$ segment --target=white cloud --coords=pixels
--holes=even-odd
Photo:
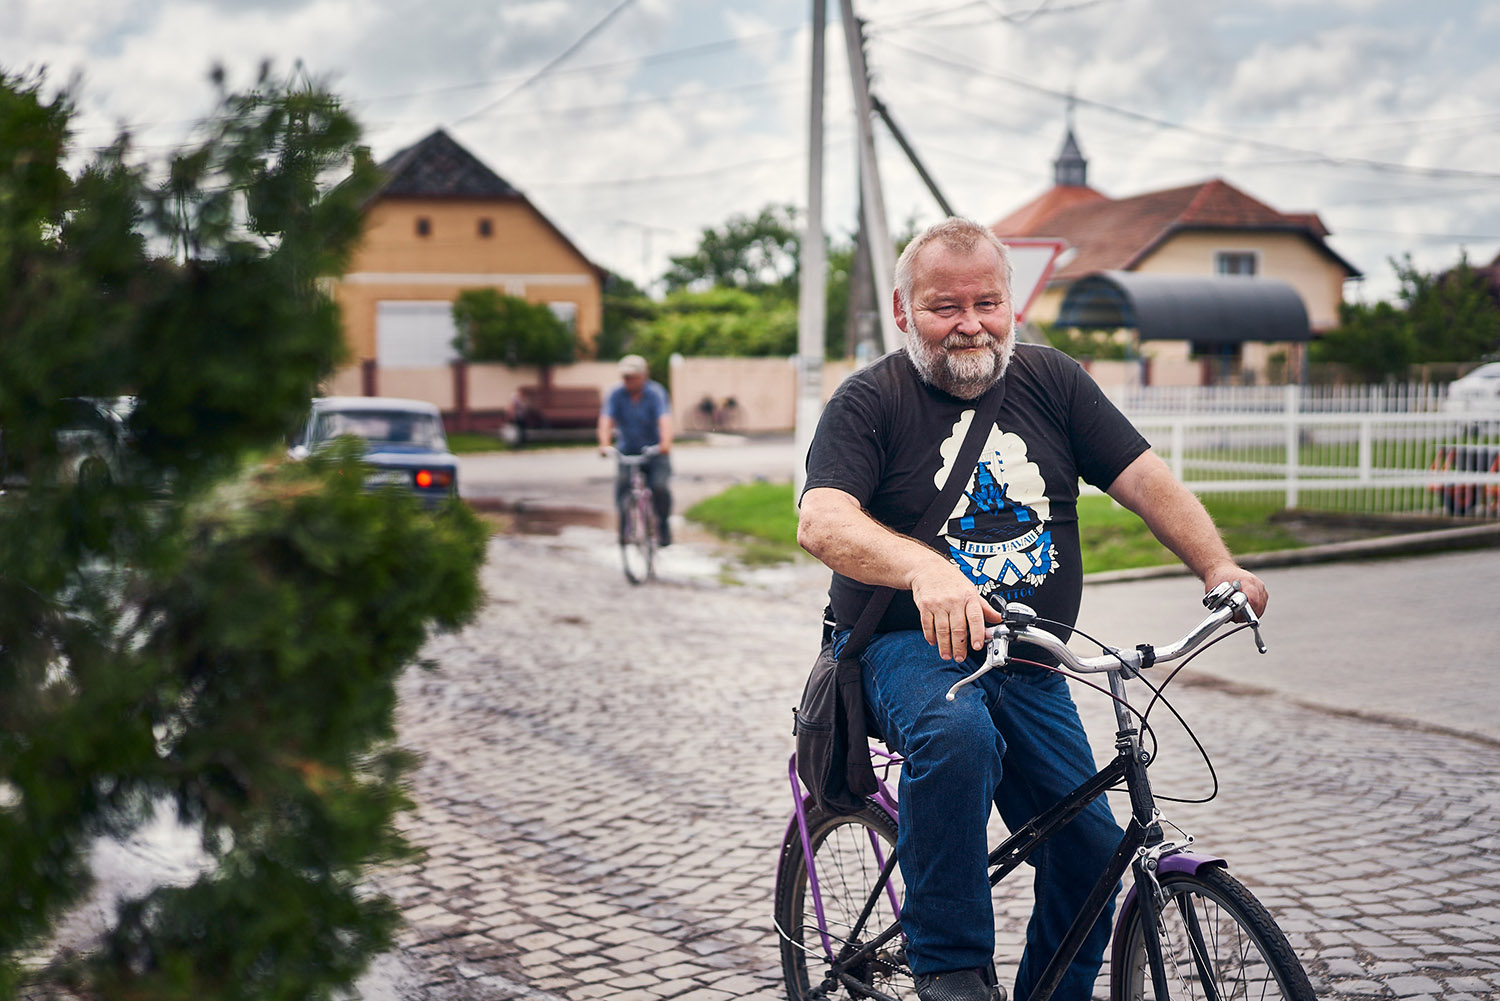
[[[223,61],[234,83],[247,83],[264,57],[286,73],[299,57],[314,76],[329,79],[361,117],[376,155],[383,157],[441,125],[529,195],[598,262],[644,278],[643,243],[659,271],[667,254],[688,251],[702,228],[773,201],[804,200],[809,44],[806,0],[636,0],[556,69],[519,92],[517,88],[617,6],[618,0],[517,0],[480,6],[467,0],[150,0],[8,0],[0,64],[11,71],[46,63],[54,86],[82,71],[82,142],[104,143],[119,120],[137,123],[142,144],[165,148],[211,107],[210,64]],[[1060,5],[1021,24],[1004,22],[990,8],[914,0],[860,0],[877,88],[956,208],[982,219],[995,218],[1045,189],[1062,134],[1067,92],[1081,97],[1074,118],[1095,186],[1117,197],[1220,175],[1279,209],[1318,209],[1335,231],[1334,246],[1373,274],[1406,249],[1439,267],[1467,235],[1472,257],[1489,259],[1500,243],[1493,177],[1468,181],[1322,163],[1249,140],[1342,157],[1494,173],[1499,163],[1500,5],[1469,0],[1417,7],[1398,0],[1281,0],[1229,8],[1188,0]],[[825,206],[830,231],[848,231],[855,208],[851,102],[837,5],[829,5]],[[939,210],[894,143],[879,143],[892,225],[935,219]]]

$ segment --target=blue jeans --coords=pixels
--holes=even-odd
[[[862,655],[863,684],[868,710],[892,748],[906,758],[899,784],[898,857],[907,893],[901,915],[912,972],[931,973],[990,965],[995,949],[993,909],[987,870],[987,824],[992,801],[1013,831],[1091,776],[1096,767],[1064,677],[1035,667],[991,672],[946,701],[947,688],[973,669],[968,663],[944,661],[918,630],[875,635]],[[1033,853],[1035,900],[1013,997],[1025,1001],[1123,836],[1102,796]],[[1060,1001],[1088,1001],[1110,936],[1111,903],[1086,939],[1054,995]]]
[[[644,465],[647,483],[652,495],[653,507],[659,523],[665,524],[671,513],[672,499],[669,484],[671,473],[670,455],[666,454],[657,454],[648,457]],[[631,471],[629,467],[617,464],[617,472],[615,486],[615,499],[618,510],[622,512],[629,500]],[[620,523],[623,531],[623,516]]]

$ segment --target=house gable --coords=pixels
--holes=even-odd
[[[385,178],[374,197],[409,198],[521,199],[521,193],[448,135],[444,130],[438,129],[417,143],[398,152],[378,166]]]
[[[346,274],[334,284],[351,356],[360,363],[386,364],[389,358],[422,357],[436,363],[452,355],[451,303],[466,289],[490,288],[548,306],[573,326],[585,353],[602,328],[602,287],[605,274],[515,187],[439,129],[378,165],[383,180],[364,206],[363,234]],[[401,337],[422,340],[422,351],[386,350]],[[389,362],[391,368],[414,368],[411,361]]]
[[[1053,274],[1052,282],[1064,284],[1098,271],[1134,269],[1176,233],[1192,231],[1277,232],[1297,234],[1338,265],[1348,277],[1358,277],[1358,270],[1338,256],[1324,241],[1327,231],[1315,214],[1279,212],[1220,179],[1121,199],[1065,197],[1055,199],[1050,210],[1039,198],[991,227],[1000,237],[1045,236],[1065,238],[1077,253]]]
[[[602,282],[605,271],[590,261],[564,233],[520,192],[440,128],[406,149],[399,151],[378,166],[385,179],[367,204],[367,213],[380,203],[387,203],[392,211],[384,215],[408,215],[415,225],[425,209],[450,216],[457,203],[464,203],[476,220],[484,220],[487,209],[496,219],[523,220],[526,230],[544,229],[575,261],[576,265],[589,270]]]

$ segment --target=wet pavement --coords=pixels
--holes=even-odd
[[[479,458],[487,479],[464,470],[470,499],[507,510],[512,532],[494,536],[483,576],[489,600],[474,624],[429,643],[430,670],[413,670],[401,681],[400,740],[422,759],[410,782],[416,808],[403,825],[424,855],[418,863],[380,874],[375,885],[398,901],[408,922],[395,951],[379,959],[358,987],[368,1001],[780,998],[779,955],[770,915],[776,853],[792,806],[786,775],[791,713],[816,647],[826,574],[809,560],[768,568],[743,567],[723,545],[679,522],[678,544],[661,553],[658,581],[634,588],[622,576],[607,506],[612,465],[585,449]],[[1488,605],[1500,585],[1493,549],[1373,561],[1264,569],[1273,594],[1264,658],[1240,635],[1204,655],[1168,692],[1213,761],[1221,792],[1208,804],[1164,804],[1167,819],[1192,833],[1272,908],[1324,998],[1500,998],[1500,675],[1493,667],[1500,630]],[[1175,638],[1201,613],[1190,579],[1087,584],[1081,626],[1117,644]],[[736,481],[786,477],[786,441],[680,449],[677,510]],[[77,928],[106,916],[112,892],[152,878],[190,879],[196,869],[169,829],[105,851],[100,894]],[[1195,800],[1213,786],[1201,755],[1163,709],[1152,716],[1161,751],[1153,772],[1159,792]],[[1018,884],[997,896],[997,964],[1012,978],[1031,892]],[[1100,756],[1109,754],[1113,720],[1105,698],[1081,688],[1076,695]]]
[[[366,983],[366,996],[448,999],[712,999],[781,997],[778,950],[770,913],[776,851],[789,814],[790,713],[816,646],[825,575],[812,564],[728,574],[708,547],[692,542],[667,549],[657,583],[628,586],[606,529],[573,524],[552,536],[501,535],[494,538],[484,578],[490,599],[476,623],[430,644],[433,671],[411,673],[402,684],[401,740],[423,757],[411,787],[418,806],[406,827],[426,858],[379,881],[402,905],[409,924],[397,951]],[[1436,622],[1458,637],[1484,626],[1448,617],[1485,554],[1467,554],[1471,561],[1400,570],[1414,588],[1400,616],[1351,609],[1349,589],[1368,575],[1320,565],[1267,573],[1275,595],[1288,594],[1281,634],[1275,604],[1265,627],[1272,650],[1252,688],[1205,671],[1169,691],[1214,762],[1222,791],[1210,804],[1165,805],[1167,816],[1216,854],[1276,913],[1325,998],[1500,997],[1500,743],[1423,722],[1421,704],[1463,700],[1462,677],[1494,672],[1483,646],[1455,645],[1455,670],[1426,688],[1411,669],[1438,646]],[[1117,634],[1159,626],[1130,612],[1182,605],[1160,625],[1176,634],[1197,618],[1196,596],[1181,579],[1158,595],[1140,584],[1089,586],[1082,621],[1119,643],[1171,637]],[[1323,671],[1335,693],[1350,663],[1380,678],[1408,676],[1408,712],[1387,706],[1364,719],[1357,687],[1335,706],[1310,705],[1296,679]],[[1196,799],[1211,786],[1202,758],[1164,711],[1153,714],[1162,749],[1153,773],[1162,792]],[[1002,977],[1012,976],[1030,893],[1021,887],[998,897],[997,926]],[[1077,698],[1102,755],[1111,743],[1111,715],[1104,698],[1082,690]],[[1330,637],[1361,636],[1347,651],[1333,640],[1310,653],[1292,639],[1324,622]],[[1410,628],[1425,615],[1432,630]]]

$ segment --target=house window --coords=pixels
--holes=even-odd
[[[415,225],[416,234],[420,237],[425,237],[430,236],[432,227],[429,217],[417,217]]]
[[[1215,270],[1217,274],[1254,276],[1257,272],[1256,261],[1257,256],[1254,252],[1244,251],[1222,251],[1215,254]]]
[[[492,220],[488,218],[480,218],[478,221],[478,235],[482,238],[490,238],[493,234],[493,229]]]

